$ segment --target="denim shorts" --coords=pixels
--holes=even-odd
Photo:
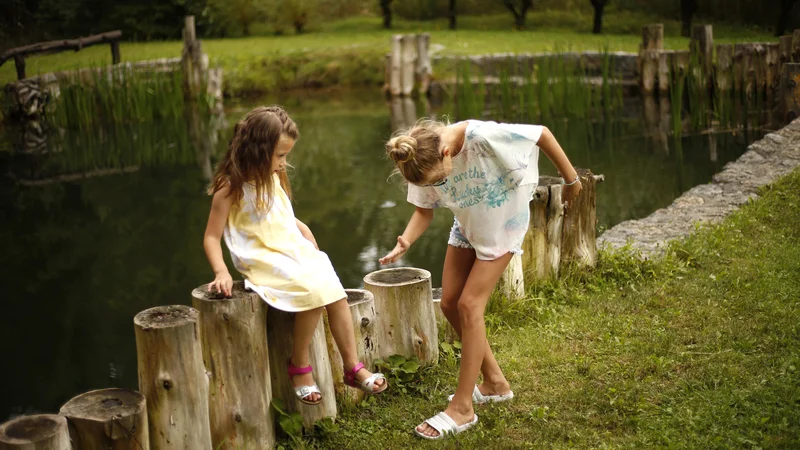
[[[461,225],[456,217],[454,219],[454,223],[450,231],[448,242],[448,245],[450,245],[458,248],[475,249],[461,231]],[[521,248],[522,243],[518,244],[508,251],[514,254],[520,254],[524,252]]]

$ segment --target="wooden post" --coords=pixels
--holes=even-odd
[[[557,277],[561,255],[561,238],[564,210],[561,200],[561,179],[552,177],[540,177],[539,184],[529,205],[530,209],[530,225],[523,242],[523,270],[526,277],[526,284],[533,284],[534,281]]]
[[[21,416],[0,425],[0,450],[72,450],[66,417],[57,415],[43,414],[37,415]],[[78,446],[75,450],[81,450]]]
[[[716,48],[717,58],[717,63],[715,71],[715,77],[718,89],[723,92],[729,91],[732,87],[732,74],[731,72],[733,60],[733,45],[729,44],[718,44]]]
[[[184,45],[182,53],[182,65],[184,76],[184,90],[189,98],[195,98],[208,87],[204,84],[207,74],[208,65],[207,60],[203,55],[201,43],[196,37],[194,16],[185,16],[183,34]]]
[[[744,87],[745,65],[745,54],[746,44],[736,43],[738,44],[734,44],[733,67],[732,72],[734,89],[738,92]]]
[[[192,290],[192,304],[199,313],[198,324],[202,346],[203,359],[210,376],[208,403],[212,444],[214,449],[273,448],[276,438],[271,404],[272,398],[266,324],[267,306],[256,293],[245,290],[244,283],[238,280],[233,286],[231,298],[209,292],[206,284]]]
[[[112,64],[119,64],[121,60],[120,53],[120,45],[118,40],[112,40],[110,43],[111,50],[112,56]]]
[[[666,94],[670,88],[670,68],[669,61],[674,51],[661,51],[657,54],[659,55],[658,68],[658,80],[659,92],[662,94]]]
[[[788,63],[783,65],[783,72],[781,77],[780,92],[780,98],[782,102],[783,117],[786,124],[800,116],[800,63]]]
[[[146,402],[145,397],[138,392],[126,389],[110,388],[91,391],[75,397],[62,406],[59,413],[67,418],[69,422],[73,446],[77,449],[86,450],[146,450],[150,448]]]
[[[352,318],[358,360],[362,362],[368,370],[374,371],[374,362],[377,358],[377,346],[376,331],[377,321],[374,303],[374,297],[371,292],[361,289],[346,289],[348,304]],[[344,364],[341,354],[331,332],[327,315],[325,313],[325,330],[327,346],[330,359],[332,377],[337,398],[344,403],[353,405],[357,404],[363,399],[365,394],[362,390],[350,387],[344,384]]]
[[[777,81],[779,77],[781,64],[779,44],[767,44],[766,49],[766,71],[765,78],[767,97],[768,102],[771,103],[774,97]]]
[[[674,75],[681,76],[687,76],[688,74],[690,63],[690,51],[675,51],[674,55],[673,64],[672,70]]]
[[[442,288],[434,288],[432,291],[432,300],[437,323],[439,341],[451,343],[458,341],[460,339],[457,333],[445,316],[441,308],[442,292]]]
[[[522,298],[525,294],[525,289],[522,264],[522,255],[518,253],[513,255],[508,265],[501,276],[497,288],[502,295],[509,299],[515,299]]]
[[[280,398],[289,412],[299,412],[303,418],[304,427],[308,430],[312,430],[316,421],[325,418],[335,418],[337,413],[336,401],[330,359],[328,352],[323,321],[319,321],[312,338],[310,346],[310,362],[313,369],[312,375],[321,392],[322,402],[317,405],[308,405],[301,402],[295,395],[295,389],[291,379],[288,374],[288,363],[293,351],[295,314],[270,307],[267,314],[267,337],[269,344],[268,348],[273,398]]]
[[[14,58],[16,71],[18,81],[26,78],[25,62],[25,58],[21,55],[15,55]]]
[[[398,96],[402,95],[401,69],[402,65],[402,35],[393,35],[391,49],[391,60],[390,83],[389,88],[392,96]]]
[[[792,55],[792,51],[793,35],[785,35],[780,37],[779,42],[779,57],[782,65],[783,64],[791,61]]]
[[[792,34],[791,43],[791,50],[790,54],[792,62],[800,62],[800,29],[795,29]]]
[[[146,399],[151,446],[152,450],[190,449],[207,450],[212,449],[208,409],[208,379],[203,365],[201,345],[197,322],[198,311],[187,306],[177,305],[151,308],[137,314],[134,319],[138,363],[139,389]]]
[[[604,175],[594,175],[590,170],[578,169],[578,173],[581,178],[583,189],[581,193],[565,211],[563,229],[561,253],[561,264],[574,262],[581,267],[594,267],[597,261],[596,234],[597,221],[596,216],[596,183],[604,181]]]
[[[422,363],[436,363],[438,359],[437,327],[431,294],[430,272],[422,269],[406,267],[380,270],[368,274],[364,279],[365,289],[373,293],[378,322],[377,331],[379,357],[385,359],[395,354],[399,354],[407,358],[416,357]]]
[[[389,97],[391,93],[390,89],[392,77],[391,78],[392,70],[392,54],[388,52],[385,56],[385,73],[383,91],[386,96]]]
[[[697,61],[701,63],[705,73],[710,75],[713,64],[713,36],[712,25],[695,25],[692,29],[690,44],[690,51],[697,55]]]
[[[430,86],[430,80],[432,73],[432,67],[429,54],[430,40],[430,33],[423,33],[416,35],[417,53],[417,66],[416,68],[417,82],[420,94],[425,95],[427,94]]]
[[[406,35],[401,36],[401,94],[404,96],[409,96],[411,95],[415,85],[417,52],[415,35]]]
[[[642,42],[640,49],[638,61],[640,77],[640,85],[644,94],[653,94],[655,87],[655,82],[658,71],[659,57],[658,52],[663,50],[663,24],[656,24],[644,26],[642,32]]]

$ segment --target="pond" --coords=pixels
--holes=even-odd
[[[133,322],[135,313],[156,305],[191,303],[191,289],[213,278],[201,246],[211,198],[205,193],[211,166],[225,148],[235,122],[255,105],[281,103],[298,123],[302,135],[293,152],[291,176],[297,217],[309,225],[322,249],[328,253],[345,287],[361,287],[364,275],[378,268],[377,259],[391,249],[413,211],[398,180],[389,178],[393,167],[384,156],[383,144],[392,132],[391,106],[376,89],[304,93],[227,103],[226,123],[215,133],[199,136],[180,122],[161,121],[157,123],[45,133],[47,139],[24,148],[25,131],[17,128],[0,129],[0,209],[4,218],[0,236],[4,265],[0,281],[5,288],[4,309],[0,326],[0,353],[6,361],[0,379],[0,422],[22,413],[53,412],[73,396],[91,389],[109,387],[138,387]],[[624,220],[642,217],[666,205],[691,186],[706,182],[727,163],[742,154],[748,144],[765,133],[764,127],[700,133],[674,138],[653,120],[643,120],[641,99],[629,99],[625,114],[611,120],[555,119],[547,123],[575,165],[607,176],[597,195],[599,228],[608,228]],[[437,210],[431,229],[409,251],[402,264],[428,269],[438,286],[452,213]],[[543,174],[556,174],[551,162],[541,157]],[[436,114],[453,114],[451,105],[432,107]]]

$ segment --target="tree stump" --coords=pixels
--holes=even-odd
[[[715,72],[715,78],[717,86],[717,89],[723,92],[729,91],[733,87],[732,80],[732,72],[731,74],[733,55],[733,45],[729,44],[720,44],[716,46],[717,62]]]
[[[377,341],[375,336],[377,323],[373,293],[360,289],[346,289],[348,305],[351,313],[358,358],[368,370],[374,371],[374,362],[377,358]],[[343,359],[329,327],[328,317],[325,313],[325,330],[327,347],[330,358],[331,370],[335,392],[338,399],[344,403],[353,405],[357,404],[363,399],[365,394],[362,390],[350,387],[344,384],[344,374]]]
[[[308,405],[301,402],[295,395],[295,389],[287,372],[288,362],[292,356],[295,314],[270,307],[267,313],[267,334],[270,369],[272,388],[272,396],[281,400],[289,412],[299,412],[303,418],[304,427],[308,430],[312,430],[316,421],[325,418],[335,418],[337,413],[335,393],[330,360],[325,335],[323,320],[319,321],[310,345],[310,362],[313,369],[312,375],[321,392],[322,398],[322,403],[318,405]]]
[[[496,289],[504,296],[509,299],[515,299],[522,298],[525,294],[525,289],[522,262],[522,255],[516,252],[512,257],[508,265],[501,276]]]
[[[42,414],[38,415],[21,416],[0,425],[0,450],[72,450],[66,417],[56,415]],[[80,450],[80,446],[75,448]]]
[[[528,278],[525,283],[531,285],[534,281],[557,277],[561,256],[561,238],[564,210],[561,198],[561,179],[553,177],[540,177],[539,184],[529,205],[530,209],[530,225],[523,242],[523,272]]]
[[[75,397],[62,406],[59,413],[68,419],[72,442],[75,449],[88,450],[146,450],[150,448],[145,397],[138,392],[126,389],[111,388],[87,392]]]
[[[208,379],[203,365],[201,344],[197,323],[198,311],[187,306],[175,305],[151,308],[136,315],[134,319],[138,363],[139,389],[146,399],[151,449],[156,450],[199,450],[212,449],[208,408]]]
[[[457,333],[445,316],[441,308],[442,292],[442,288],[434,288],[432,291],[432,298],[439,336],[439,341],[452,343],[460,339]]]
[[[199,313],[198,319],[204,364],[210,373],[208,405],[213,449],[272,448],[276,438],[271,403],[272,398],[266,325],[267,306],[257,294],[246,291],[243,282],[237,281],[233,285],[232,298],[209,292],[205,284],[192,291],[192,303]]]
[[[596,215],[596,183],[604,181],[604,175],[595,175],[585,169],[579,169],[578,171],[583,187],[582,191],[565,212],[564,219],[564,228],[562,237],[561,260],[562,264],[572,262],[581,267],[595,267],[597,260],[596,237],[597,220]]]
[[[401,94],[404,96],[410,96],[414,88],[416,77],[416,64],[417,56],[416,39],[414,35],[403,35],[401,39]]]
[[[368,274],[364,279],[365,289],[373,293],[378,322],[377,330],[378,344],[378,356],[384,360],[396,353],[408,358],[415,357],[422,363],[436,363],[438,359],[438,332],[431,294],[431,275],[427,270],[406,267],[380,270]]]

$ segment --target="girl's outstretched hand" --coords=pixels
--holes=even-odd
[[[580,193],[582,189],[582,184],[579,179],[578,183],[568,186],[562,186],[562,201],[567,208],[572,205],[574,200]]]
[[[228,271],[224,273],[217,274],[214,281],[208,284],[208,289],[210,293],[222,293],[227,297],[231,297],[232,293],[232,289],[233,281],[231,276]]]
[[[406,253],[410,246],[409,242],[401,236],[398,236],[398,241],[394,249],[389,253],[378,261],[383,265],[395,262],[399,259]]]

